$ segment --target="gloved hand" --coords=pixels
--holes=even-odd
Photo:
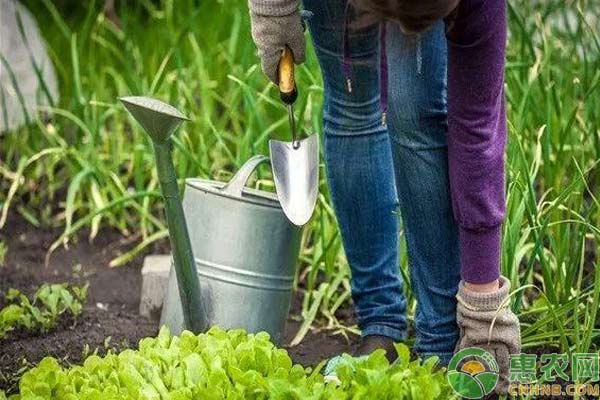
[[[299,64],[305,61],[305,39],[297,0],[249,0],[249,4],[253,39],[258,49],[263,71],[271,81],[277,83],[278,76],[278,63],[285,45],[289,46],[294,56],[295,63]]]
[[[509,386],[509,380],[510,354],[518,354],[521,350],[521,341],[519,320],[509,307],[508,296],[510,292],[510,281],[504,277],[500,277],[500,289],[489,293],[481,293],[472,291],[466,288],[464,282],[460,282],[457,297],[457,321],[460,331],[460,335],[456,350],[456,352],[468,347],[479,347],[491,353],[495,358],[498,364],[500,372],[500,379],[494,391],[499,394],[506,394]],[[490,333],[492,322],[493,326]]]

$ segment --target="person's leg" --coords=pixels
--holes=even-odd
[[[396,174],[396,182],[407,243],[411,280],[417,303],[415,321],[417,336],[415,350],[423,356],[438,355],[443,363],[449,363],[458,337],[455,296],[460,278],[460,265],[457,230],[452,211],[448,174],[446,137],[447,129],[446,96],[446,75],[447,55],[444,25],[441,20],[430,30],[417,37],[405,36],[395,24],[388,24],[386,41],[388,54],[390,108],[388,112],[388,123]]]
[[[325,94],[324,115],[324,146],[327,176],[332,199],[341,232],[346,255],[351,269],[352,296],[355,304],[358,321],[363,336],[376,335],[386,336],[397,341],[405,339],[406,330],[406,306],[399,269],[397,199],[389,137],[381,119],[379,88],[379,31],[376,26],[357,30],[351,29],[347,41],[352,78],[352,92],[348,91],[346,80],[342,72],[345,13],[346,0],[304,0],[304,8],[314,13],[308,24],[323,74]]]

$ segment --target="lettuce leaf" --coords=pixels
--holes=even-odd
[[[320,373],[323,363],[314,370],[293,363],[286,350],[275,347],[266,333],[248,334],[240,329],[227,331],[214,327],[204,334],[196,335],[186,331],[179,336],[172,336],[167,328],[163,327],[157,337],[141,339],[137,350],[131,349],[101,357],[94,355],[87,358],[82,365],[64,369],[55,358],[45,358],[34,368],[24,374],[19,385],[20,392],[13,400],[42,400],[46,399],[67,400],[188,400],[192,399],[265,400],[311,400],[410,399],[429,400],[453,398],[443,370],[436,369],[437,361],[434,357],[422,363],[418,360],[411,361],[409,349],[403,345],[396,346],[400,357],[396,363],[390,365],[382,351],[377,351],[365,358],[341,364],[336,371],[341,384],[326,383]]]

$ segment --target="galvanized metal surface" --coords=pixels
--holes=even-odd
[[[209,326],[218,325],[224,328],[243,328],[250,332],[268,331],[276,342],[281,339],[291,302],[292,288],[301,236],[301,229],[290,223],[283,212],[275,194],[243,187],[254,169],[269,158],[262,156],[256,156],[248,161],[228,184],[200,179],[187,179],[183,205],[201,288],[202,300]],[[181,306],[178,296],[177,280],[172,267],[169,282],[169,286],[160,322],[169,326],[173,332],[178,333],[184,328]]]
[[[269,142],[273,174],[278,197],[285,213],[292,223],[299,226],[305,225],[311,217],[315,207],[318,194],[318,167],[319,147],[318,136],[314,134],[306,138],[289,142],[271,139]]]

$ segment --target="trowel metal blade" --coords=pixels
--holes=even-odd
[[[317,135],[312,135],[304,139],[298,140],[296,149],[293,142],[280,141],[271,139],[269,143],[274,180],[278,198],[285,214],[292,223],[298,226],[303,226],[308,222],[312,215],[315,207],[318,194],[318,186],[319,182],[318,171],[319,144]]]

